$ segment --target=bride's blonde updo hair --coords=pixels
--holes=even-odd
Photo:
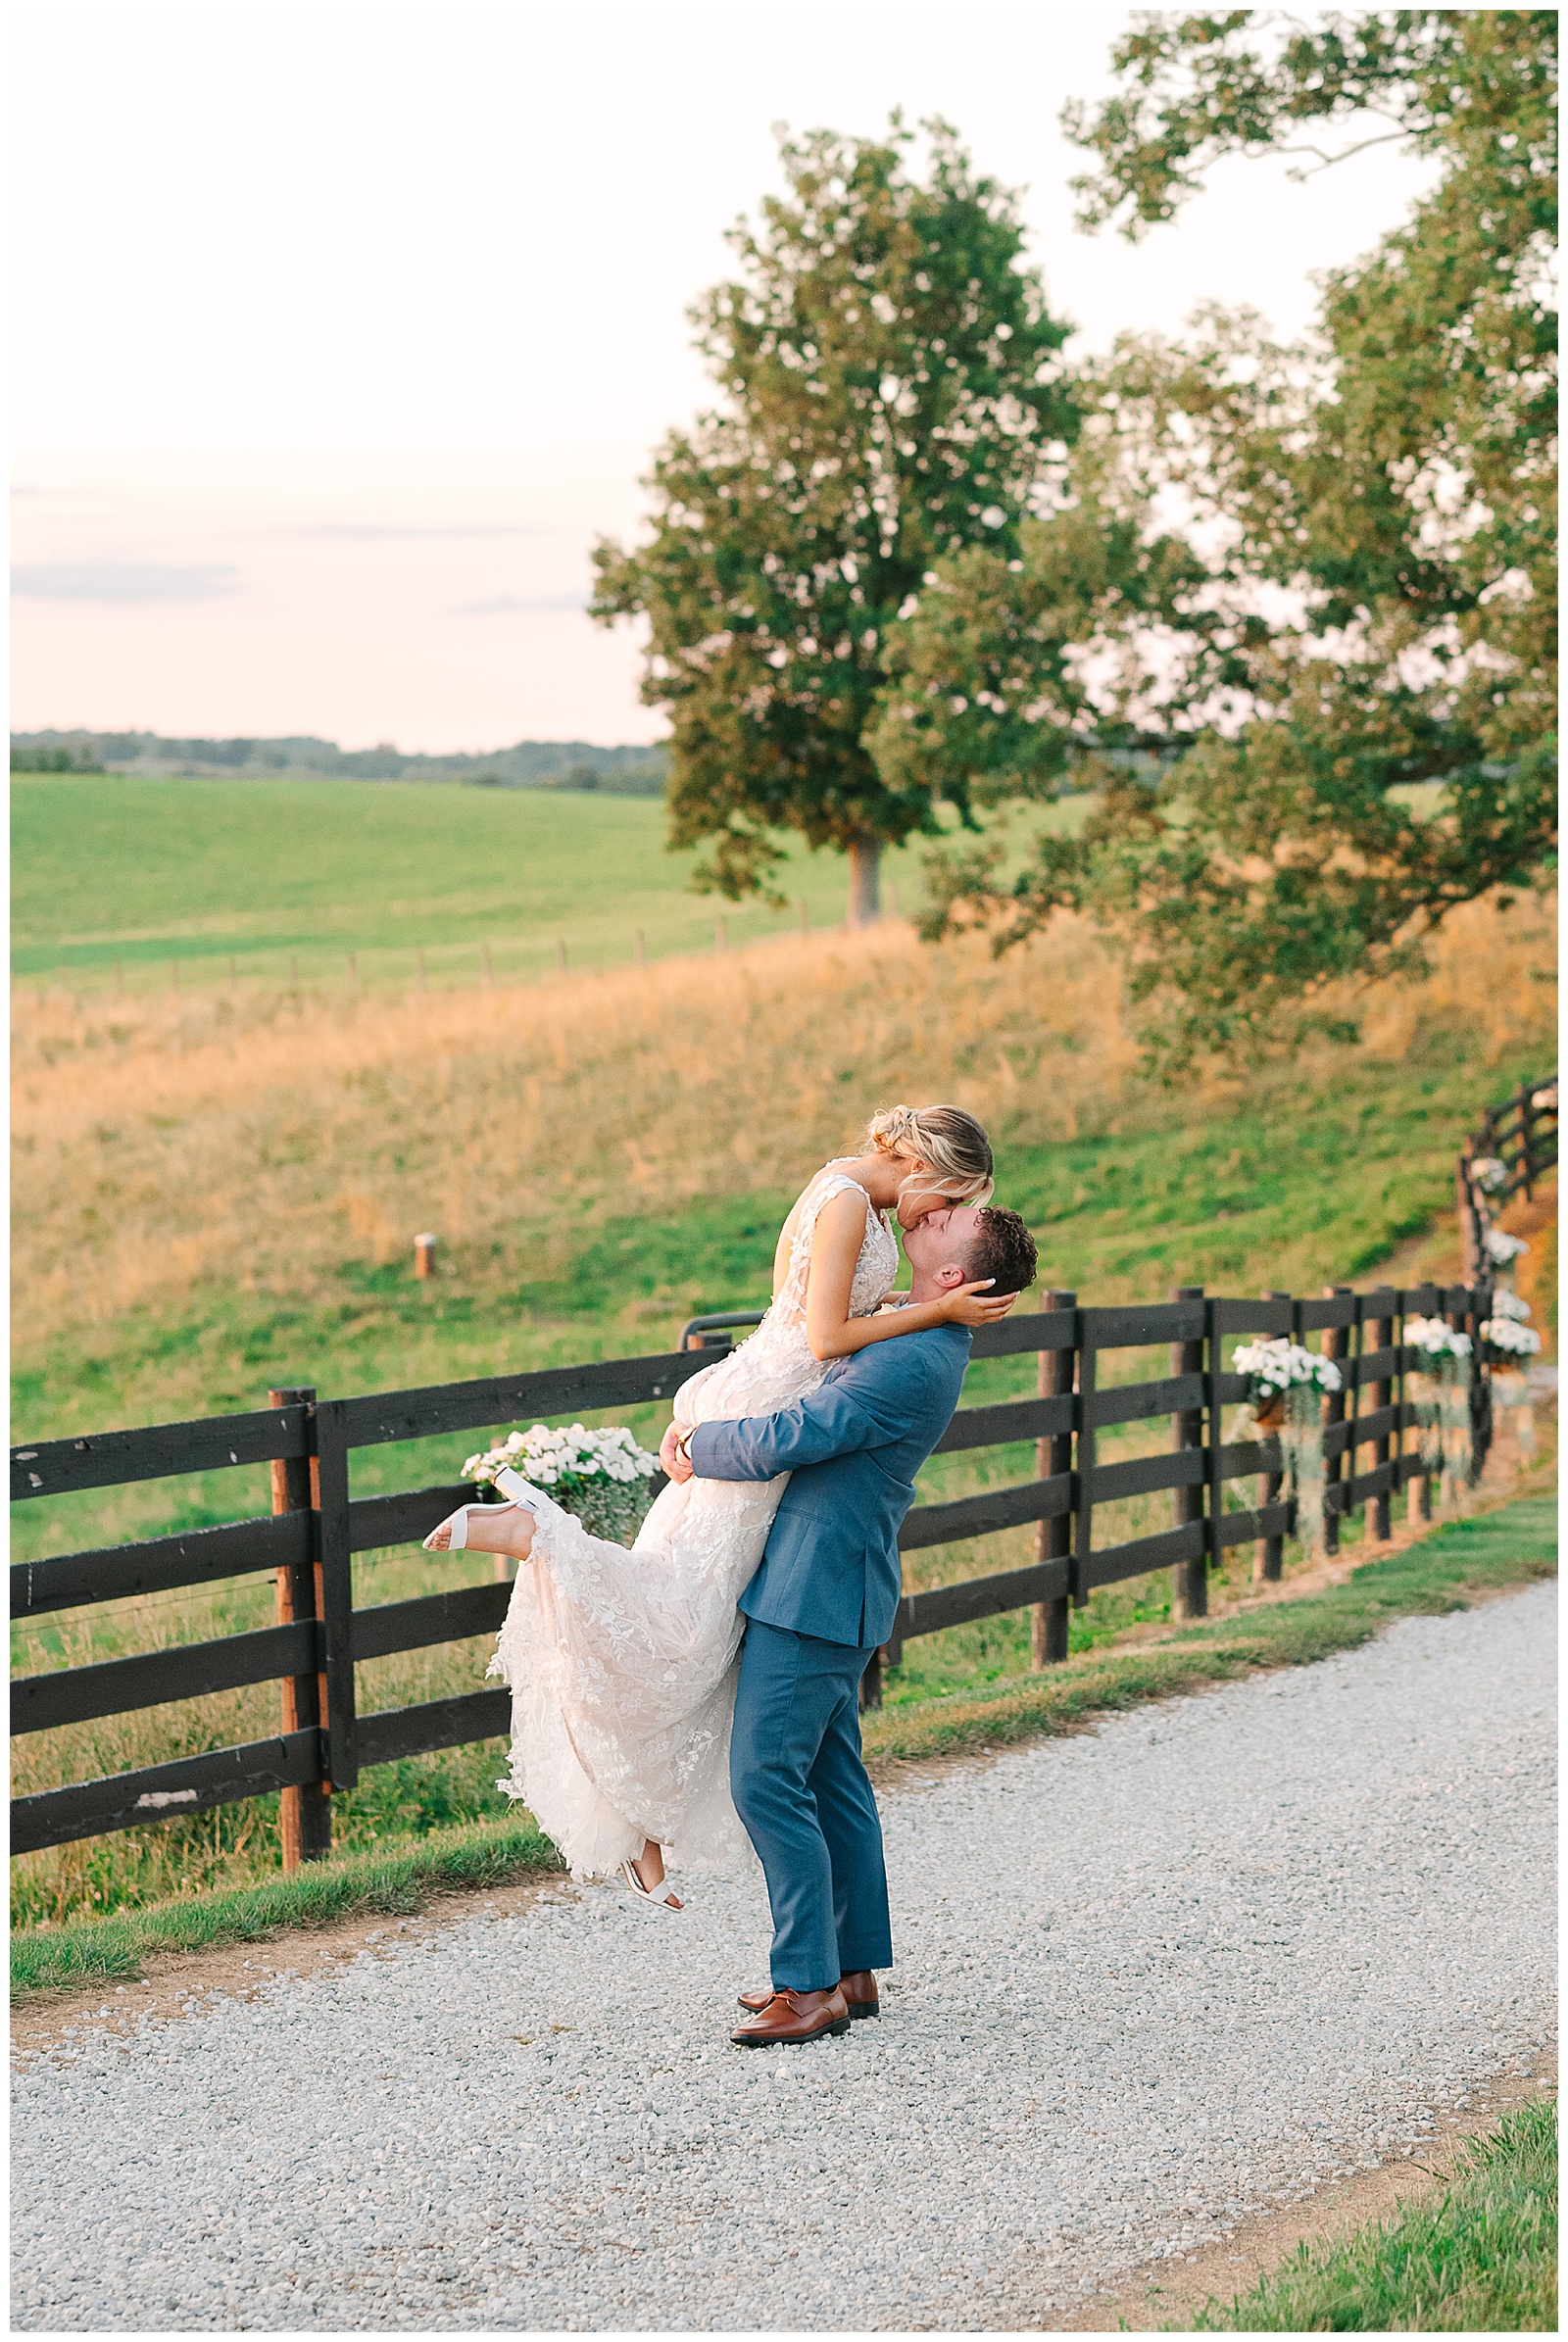
[[[991,1146],[982,1125],[963,1109],[948,1105],[912,1106],[902,1104],[878,1111],[867,1125],[863,1146],[895,1158],[917,1158],[930,1167],[934,1183],[920,1186],[920,1195],[938,1195],[955,1204],[985,1205],[994,1192],[994,1166]],[[899,1189],[901,1197],[914,1185],[918,1175],[911,1173]]]

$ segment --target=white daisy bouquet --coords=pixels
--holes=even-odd
[[[658,1457],[643,1449],[626,1427],[586,1428],[579,1423],[561,1430],[536,1424],[525,1432],[514,1431],[504,1442],[468,1457],[463,1468],[463,1476],[488,1486],[502,1469],[510,1468],[579,1519],[592,1534],[630,1545],[651,1503],[651,1479],[658,1467]]]

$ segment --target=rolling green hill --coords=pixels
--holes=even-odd
[[[666,852],[664,807],[657,801],[572,793],[433,788],[419,784],[17,775],[12,782],[13,972],[17,978],[102,984],[119,966],[130,990],[171,983],[171,962],[193,990],[226,982],[230,957],[240,978],[345,982],[350,952],[362,985],[410,984],[422,950],[429,981],[474,982],[488,945],[497,975],[522,976],[556,965],[559,938],[575,966],[631,960],[641,928],[650,957],[712,948],[719,916],[733,944],[795,927],[802,899],[816,929],[844,919],[846,869],[839,854],[796,850],[782,885],[791,904],[783,913],[696,896],[688,887],[695,854]],[[887,874],[906,905],[919,893],[918,848],[887,856]]]

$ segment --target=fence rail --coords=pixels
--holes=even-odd
[[[1464,1274],[1470,1279],[1488,1273],[1487,1237],[1494,1212],[1521,1192],[1528,1200],[1546,1171],[1558,1161],[1558,1075],[1554,1073],[1524,1084],[1512,1097],[1488,1110],[1479,1129],[1468,1138],[1455,1165],[1457,1201]],[[1483,1163],[1500,1164],[1502,1175],[1490,1185],[1478,1176],[1477,1167]]]
[[[506,1733],[510,1695],[490,1689],[361,1716],[354,1669],[364,1661],[498,1631],[511,1593],[502,1582],[357,1609],[351,1573],[354,1554],[418,1540],[472,1489],[451,1484],[354,1499],[349,1458],[357,1448],[665,1399],[760,1313],[728,1312],[690,1322],[675,1352],[346,1399],[321,1400],[308,1388],[278,1391],[266,1411],[14,1447],[11,1494],[20,1501],[266,1461],[272,1466],[271,1515],[12,1566],[12,1617],[23,1619],[268,1571],[275,1573],[278,1623],[269,1628],[83,1666],[52,1669],[12,1682],[13,1728],[24,1734],[273,1680],[280,1683],[282,1731],[274,1737],[20,1797],[12,1805],[12,1850],[21,1853],[281,1790],[286,1865],[330,1847],[330,1795],[353,1787],[363,1768]],[[973,1358],[1037,1355],[1037,1394],[957,1410],[937,1450],[953,1453],[1035,1442],[1034,1478],[911,1509],[898,1540],[906,1553],[1033,1525],[1033,1564],[902,1595],[891,1641],[866,1674],[865,1698],[879,1698],[881,1672],[916,1636],[1029,1607],[1038,1665],[1066,1657],[1068,1610],[1102,1586],[1171,1568],[1178,1617],[1203,1613],[1208,1570],[1235,1544],[1257,1539],[1263,1575],[1277,1577],[1296,1508],[1282,1492],[1280,1441],[1226,1438],[1224,1415],[1250,1388],[1225,1365],[1224,1343],[1241,1335],[1319,1335],[1340,1363],[1345,1391],[1326,1410],[1327,1532],[1332,1545],[1348,1513],[1368,1506],[1375,1534],[1388,1534],[1390,1497],[1403,1486],[1429,1511],[1431,1465],[1403,1448],[1417,1416],[1402,1384],[1421,1358],[1398,1339],[1403,1317],[1440,1315],[1472,1332],[1491,1307],[1488,1278],[1460,1286],[1223,1300],[1184,1288],[1168,1304],[1092,1308],[1061,1291],[974,1337]],[[1172,1526],[1144,1536],[1097,1544],[1097,1510],[1130,1497],[1169,1492]],[[1172,1446],[1158,1453],[1101,1460],[1101,1433],[1164,1418],[1172,1425]],[[1102,1363],[1123,1350],[1166,1344],[1170,1371],[1129,1384],[1102,1380]],[[1491,1421],[1484,1370],[1473,1387],[1475,1443],[1484,1452]],[[1231,1483],[1261,1479],[1263,1502],[1226,1510]],[[1540,1141],[1525,1141],[1522,1175],[1539,1176]]]

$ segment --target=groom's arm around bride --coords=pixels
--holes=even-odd
[[[968,1358],[971,1337],[960,1327],[943,1326],[864,1349],[837,1365],[813,1394],[769,1416],[705,1423],[664,1452],[673,1475],[760,1482],[790,1472],[760,1568],[739,1600],[746,1619],[732,1739],[731,1781],[736,1806],[766,1873],[774,1925],[771,2002],[731,2037],[746,2045],[808,2039],[876,2011],[873,1971],[892,1959],[880,1824],[859,1748],[857,1691],[869,1657],[891,1633],[900,1592],[898,1532],[913,1498],[913,1481],[954,1415]],[[991,1278],[998,1293],[1017,1293],[1034,1280],[1036,1251],[1025,1226],[1011,1211],[962,1208],[935,1215],[906,1236],[916,1300],[941,1293],[953,1279]]]

